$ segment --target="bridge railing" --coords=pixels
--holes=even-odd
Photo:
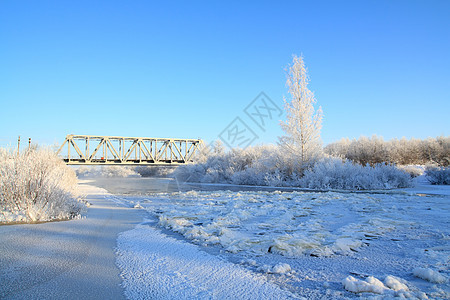
[[[106,136],[78,135],[67,135],[65,140],[57,152],[58,155],[62,155],[63,160],[69,165],[172,165],[183,164],[192,161],[194,154],[199,151],[203,144],[202,139],[174,139],[134,137]]]

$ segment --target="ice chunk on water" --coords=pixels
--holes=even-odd
[[[404,290],[402,291],[407,291],[409,290],[408,286],[404,283],[405,281],[396,277],[392,276],[387,276],[385,279],[385,285],[391,289],[395,291],[399,291]]]
[[[272,273],[281,274],[287,273],[291,271],[291,266],[289,264],[285,263],[277,263],[272,269]]]
[[[358,248],[362,246],[362,242],[359,240],[355,240],[351,238],[339,238],[335,241],[334,248],[336,252],[338,252],[351,253],[352,249],[354,251]]]
[[[343,284],[345,289],[351,292],[357,293],[368,292],[372,293],[383,294],[386,289],[387,289],[385,285],[379,280],[373,276],[369,276],[365,281],[357,279],[351,276],[349,276],[343,280]]]
[[[424,268],[418,267],[413,270],[413,275],[419,278],[435,283],[443,283],[447,282],[447,278],[443,275],[438,272],[433,270],[429,268]]]

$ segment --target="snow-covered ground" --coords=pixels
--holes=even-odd
[[[449,187],[433,187],[419,180],[416,189],[399,190],[382,193],[367,193],[252,191],[195,191],[168,193],[156,193],[139,196],[115,196],[125,205],[146,210],[149,214],[148,219],[134,229],[118,235],[117,263],[120,268],[126,295],[132,299],[142,299],[152,294],[155,298],[205,299],[243,298],[248,299],[275,298],[329,298],[342,299],[362,296],[384,298],[400,297],[444,299],[450,298],[449,276],[450,242],[450,206]],[[416,191],[428,193],[416,196]]]
[[[207,190],[174,192],[174,187],[181,187],[167,179],[124,178],[112,181],[116,195],[86,185],[103,185],[104,181],[83,181],[82,188],[91,204],[85,217],[77,220],[30,225],[1,226],[0,277],[0,298],[21,299],[37,297],[59,299],[75,295],[91,298],[101,295],[118,299],[123,294],[130,299],[340,299],[357,298],[390,299],[396,297],[405,297],[423,299],[450,299],[450,201],[450,186],[431,186],[419,178],[414,189],[364,193],[284,191],[251,189],[227,191],[227,185],[207,186]],[[147,194],[142,185],[152,183]],[[126,191],[127,195],[119,195],[120,191]]]
[[[114,196],[101,189],[90,186],[81,185],[80,192],[87,194],[86,200],[91,204],[83,218],[60,222],[49,222],[37,224],[6,225],[0,226],[0,299],[125,299],[121,285],[120,273],[116,265],[116,254],[115,250],[118,233],[132,229],[144,219],[146,212],[126,207],[115,202]]]

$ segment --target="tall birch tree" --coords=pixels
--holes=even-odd
[[[322,146],[320,138],[320,134],[323,115],[321,107],[315,110],[314,105],[316,102],[313,92],[308,89],[309,79],[303,57],[294,56],[292,65],[289,65],[286,71],[287,75],[287,79],[286,83],[289,88],[290,99],[284,98],[286,116],[286,120],[280,123],[281,127],[286,135],[279,137],[279,141],[284,150],[292,153],[302,165],[311,161],[322,153]]]

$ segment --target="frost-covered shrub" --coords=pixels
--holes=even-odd
[[[324,190],[333,189],[358,190],[381,189],[403,188],[411,186],[411,176],[405,172],[400,170],[394,166],[390,165],[380,164],[373,166],[368,165],[364,166],[350,162],[349,160],[344,160],[337,158],[326,158],[316,163],[311,169],[305,172],[303,177],[299,181],[299,186],[307,188]]]
[[[82,166],[75,170],[77,176],[80,178],[99,177],[108,177],[106,178],[115,177],[139,177],[140,175],[134,171],[133,167],[121,166],[101,166],[97,167],[91,166]]]
[[[85,206],[77,197],[76,191],[77,179],[75,173],[68,167],[52,151],[44,149],[26,151],[18,155],[9,150],[0,148],[0,222],[15,222],[46,221],[58,219],[70,219],[79,216]]]
[[[425,171],[426,178],[430,181],[431,184],[436,185],[450,185],[450,169],[448,166],[447,168],[443,167],[427,167]]]
[[[424,174],[425,167],[420,165],[406,165],[402,166],[397,166],[397,168],[406,172],[412,177],[416,177],[420,176]]]
[[[373,165],[377,163],[387,162],[402,165],[423,164],[437,164],[441,166],[448,166],[450,163],[450,137],[443,137],[429,138],[424,140],[414,139],[407,140],[406,138],[384,141],[382,138],[375,135],[370,138],[364,137],[351,140],[346,138],[334,143],[327,145],[324,149],[325,153],[330,155],[349,159],[364,165],[367,163]]]
[[[283,184],[288,176],[292,175],[292,171],[288,169],[287,164],[283,164],[283,159],[277,146],[270,145],[260,146],[249,147],[245,149],[233,149],[228,152],[222,150],[212,149],[207,158],[203,158],[200,162],[179,167],[174,174],[178,180],[190,182],[219,183],[226,183],[242,185],[275,185],[279,186]]]
[[[280,186],[290,186],[324,190],[329,189],[361,190],[372,189],[387,189],[407,187],[411,185],[411,176],[405,172],[400,170],[394,166],[382,164],[377,164],[373,166],[368,165],[364,166],[337,158],[324,158],[302,168],[291,161],[292,157],[284,155],[276,145],[251,147],[244,149],[234,149],[226,153],[222,152],[213,154],[202,163],[193,164],[179,167],[175,173],[176,177],[180,180],[192,182],[217,183],[228,183],[242,185]]]
[[[134,169],[136,173],[143,177],[155,177],[166,178],[171,176],[176,169],[178,167],[168,166],[139,166]]]

